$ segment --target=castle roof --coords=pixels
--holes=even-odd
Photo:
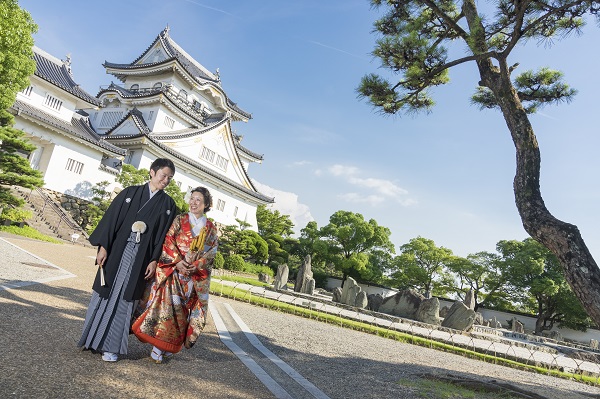
[[[33,50],[33,54],[36,65],[35,75],[51,84],[60,88],[93,106],[98,106],[99,102],[97,98],[83,90],[74,80],[71,73],[70,60],[63,61],[47,53],[34,45]]]
[[[33,107],[24,102],[17,100],[11,108],[17,114],[43,124],[49,126],[54,130],[86,144],[98,147],[113,154],[120,156],[124,156],[127,150],[118,147],[106,141],[96,133],[90,125],[89,120],[86,115],[75,113],[70,122],[58,118],[35,107]]]
[[[218,124],[206,128],[198,129],[184,129],[178,132],[160,133],[152,133],[146,124],[140,111],[136,109],[132,109],[106,134],[106,140],[117,143],[123,141],[142,140],[146,139],[153,144],[173,157],[178,159],[207,175],[250,196],[266,203],[270,203],[275,202],[273,198],[264,195],[257,191],[244,168],[242,168],[251,186],[250,188],[244,186],[203,165],[195,160],[188,157],[161,142],[167,139],[188,137],[192,135],[202,134],[215,128],[226,122],[226,120]],[[116,129],[129,119],[136,125],[138,131],[127,135],[113,133]]]
[[[201,86],[209,86],[220,94],[225,98],[225,102],[232,112],[239,115],[243,119],[251,119],[252,115],[242,109],[226,95],[221,86],[221,81],[218,73],[212,73],[183,50],[169,35],[169,28],[167,27],[158,35],[152,43],[142,54],[129,64],[115,63],[105,61],[103,66],[108,69],[112,69],[111,73],[123,81],[128,71],[139,71],[150,68],[159,70],[163,67],[168,69],[172,69],[172,63],[175,62]],[[141,62],[155,46],[159,42],[167,58],[156,62]]]

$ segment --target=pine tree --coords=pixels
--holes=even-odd
[[[14,117],[8,112],[8,108],[14,103],[17,93],[29,86],[29,78],[35,71],[32,48],[34,43],[32,35],[37,31],[37,26],[33,21],[29,13],[20,8],[16,0],[0,0],[0,207],[7,205],[21,206],[24,201],[13,196],[7,186],[14,185],[29,188],[39,187],[43,185],[41,172],[32,169],[26,156],[36,148],[24,138],[24,133],[12,127],[14,122]]]

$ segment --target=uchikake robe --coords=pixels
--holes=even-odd
[[[189,217],[187,213],[177,216],[167,234],[153,284],[149,287],[140,304],[139,314],[132,326],[132,332],[143,342],[149,343],[164,351],[176,353],[183,347],[192,348],[205,325],[210,285],[210,276],[218,245],[218,234],[214,224],[208,219],[197,236],[193,236]],[[174,267],[182,258],[195,266],[196,270],[189,276],[180,274]]]

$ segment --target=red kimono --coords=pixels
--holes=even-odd
[[[133,323],[132,330],[139,340],[153,345],[163,351],[178,353],[184,344],[188,349],[194,345],[206,322],[211,270],[218,244],[216,226],[208,219],[197,236],[193,236],[189,215],[185,213],[177,216],[166,235],[154,282],[148,287],[140,304],[141,314]],[[198,270],[190,276],[181,275],[174,267],[182,259],[194,264]]]

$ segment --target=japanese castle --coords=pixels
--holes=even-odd
[[[11,111],[15,114],[15,128],[23,130],[37,149],[29,155],[31,166],[44,174],[45,189],[85,199],[91,199],[93,186],[102,181],[114,182],[123,162],[147,170],[155,158],[171,158],[176,166],[175,180],[182,191],[187,192],[199,185],[207,187],[213,195],[213,209],[209,214],[216,222],[227,225],[236,224],[238,218],[257,230],[256,209],[259,205],[272,203],[273,199],[258,192],[248,174],[249,164],[262,162],[263,156],[244,147],[232,128],[232,122],[248,122],[252,116],[231,100],[223,89],[218,71],[212,73],[185,52],[169,35],[169,27],[162,31],[142,54],[130,63],[104,62],[104,69],[118,80],[119,84],[111,83],[94,96],[86,92],[73,80],[70,59],[61,60],[34,46],[33,52],[37,68],[28,88],[19,93]]]

